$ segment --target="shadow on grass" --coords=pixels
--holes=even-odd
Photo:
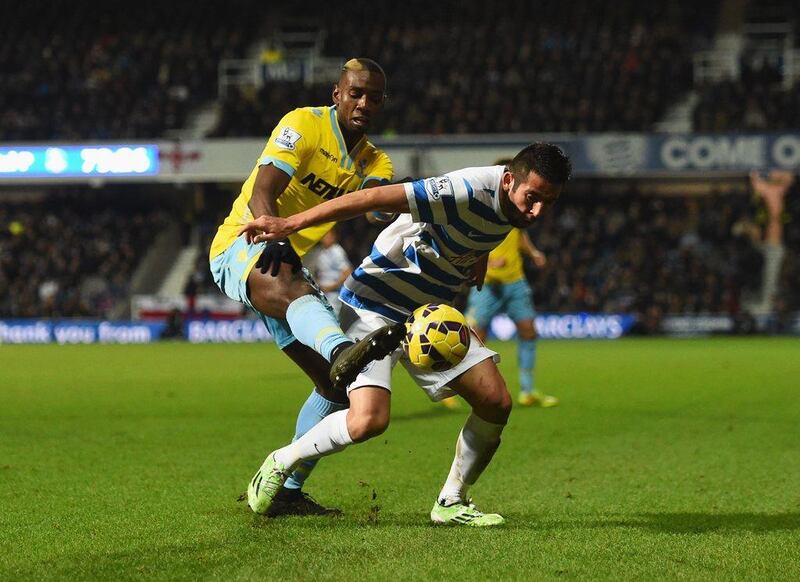
[[[712,513],[667,512],[663,513],[643,513],[627,515],[612,515],[604,519],[565,519],[539,518],[534,515],[525,515],[515,514],[509,515],[508,526],[512,528],[546,530],[624,528],[648,530],[666,533],[697,533],[745,531],[755,533],[763,533],[777,531],[791,531],[800,530],[800,513]]]
[[[607,521],[594,521],[594,527],[605,527],[609,526],[638,528],[670,533],[704,533],[716,531],[747,531],[757,533],[786,530],[800,530],[800,513],[684,513],[650,513],[636,514],[627,518],[613,518]]]
[[[668,533],[698,533],[742,531],[757,533],[800,530],[800,512],[776,513],[731,513],[666,512],[662,513],[613,514],[603,519],[579,517],[561,519],[533,514],[506,513],[507,522],[503,529],[549,531],[591,529],[626,528]],[[347,508],[343,516],[296,516],[273,518],[266,518],[245,512],[245,521],[254,529],[290,527],[316,529],[320,528],[347,529],[364,527],[379,528],[408,528],[433,527],[425,510],[397,513],[376,503],[368,506]]]
[[[764,533],[778,531],[800,531],[800,513],[728,513],[724,514],[704,513],[644,513],[624,516],[616,515],[603,519],[562,519],[542,518],[535,515],[507,514],[508,521],[503,529],[552,531],[567,530],[621,528],[647,530],[664,533],[678,533],[741,532]],[[348,529],[361,527],[380,528],[422,528],[435,527],[430,523],[426,512],[390,513],[375,507],[351,511],[340,517],[295,517],[268,519],[252,516],[251,526],[256,529],[286,526],[315,529],[322,527]]]

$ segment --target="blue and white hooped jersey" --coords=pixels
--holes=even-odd
[[[464,169],[436,177],[404,184],[411,214],[403,214],[383,231],[376,240],[371,253],[346,281],[340,293],[340,299],[350,305],[375,312],[395,321],[404,321],[416,307],[429,302],[451,303],[471,278],[473,265],[482,257],[500,244],[512,228],[501,211],[498,193],[504,166],[493,166]]]

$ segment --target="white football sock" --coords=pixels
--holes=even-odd
[[[353,443],[347,428],[347,410],[340,410],[325,417],[301,437],[289,445],[275,451],[276,460],[288,467],[294,467],[298,462],[314,459],[340,451]]]
[[[439,496],[439,502],[443,505],[466,501],[468,488],[475,483],[492,458],[500,443],[500,437],[505,425],[491,423],[484,420],[472,413],[466,422],[457,440],[455,457],[447,479]]]

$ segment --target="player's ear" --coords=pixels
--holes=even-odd
[[[501,179],[501,182],[505,190],[509,192],[512,190],[514,178],[513,180],[513,173],[508,170],[505,170]]]
[[[340,102],[340,90],[338,84],[339,83],[334,83],[332,91],[332,98],[334,105],[338,105]]]

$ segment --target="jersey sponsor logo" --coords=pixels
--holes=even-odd
[[[472,250],[465,254],[452,256],[449,260],[450,263],[457,267],[465,267],[473,265],[484,253],[483,251]]]
[[[450,178],[445,176],[446,177],[432,178],[426,180],[425,187],[430,198],[437,200],[442,196],[454,196],[453,186]]]
[[[274,141],[278,147],[290,150],[295,150],[296,144],[302,137],[300,133],[289,127],[284,127]]]
[[[334,163],[338,163],[338,157],[335,156],[323,148],[320,148],[320,154],[324,157],[330,161]]]
[[[301,180],[301,184],[305,186],[312,192],[327,200],[335,198],[340,196],[347,192],[344,188],[339,188],[329,183],[321,177],[318,178],[314,173],[310,173]]]

